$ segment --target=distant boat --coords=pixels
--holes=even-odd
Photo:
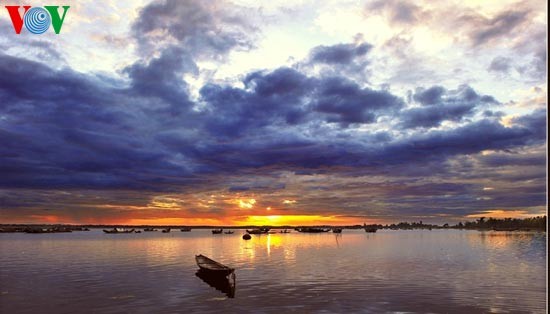
[[[109,234],[113,234],[130,233],[134,233],[135,229],[116,228],[115,228],[111,230],[102,229],[104,230],[102,231]]]
[[[163,233],[169,233],[171,230],[171,228],[165,228],[167,229],[163,229],[162,232]]]
[[[42,228],[29,228],[24,231],[26,233],[54,233],[54,231],[50,229]]]
[[[374,233],[376,232],[378,228],[375,226],[367,226],[365,223],[363,226],[365,230],[365,232],[370,233]]]
[[[212,232],[212,234],[221,234],[223,233],[223,229],[213,229]]]
[[[152,228],[144,228],[143,231],[148,232],[158,231],[156,229]]]
[[[330,230],[331,229],[321,228],[308,227],[306,228],[299,228],[295,229],[299,232],[306,233],[320,233],[329,232]]]
[[[334,233],[342,233],[343,228],[342,230],[342,228],[333,228],[332,231]]]
[[[281,230],[280,233],[286,233],[284,234],[288,233],[291,233],[291,231],[287,229],[283,229],[285,230]]]
[[[226,276],[234,272],[234,269],[224,265],[205,256],[201,254],[195,256],[196,262],[201,271],[214,275]]]
[[[268,233],[270,229],[268,228],[257,228],[259,229],[248,230],[247,228],[246,232],[249,234],[266,234]]]
[[[179,230],[182,232],[189,232],[193,229],[186,227],[182,228]]]
[[[55,227],[51,228],[27,228],[23,231],[26,233],[55,233],[68,232],[72,232],[72,230],[68,228],[64,227]]]
[[[228,230],[229,231],[225,231],[224,234],[234,234],[234,231]]]

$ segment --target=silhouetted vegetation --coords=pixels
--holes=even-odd
[[[546,230],[546,216],[539,216],[535,217],[521,219],[513,218],[505,218],[501,219],[481,217],[473,221],[460,222],[454,225],[447,223],[441,225],[433,224],[426,224],[421,221],[417,222],[402,222],[395,224],[372,224],[340,226],[325,225],[311,226],[293,226],[289,225],[281,226],[257,226],[253,225],[247,226],[190,226],[172,225],[168,226],[130,225],[64,225],[58,224],[54,225],[42,224],[0,224],[0,233],[6,232],[46,233],[80,231],[88,231],[92,228],[141,228],[146,229],[159,228],[171,228],[175,229],[182,228],[203,229],[221,228],[226,229],[251,229],[263,227],[263,228],[274,229],[314,228],[333,229],[331,228],[354,229],[362,229],[366,228],[377,229],[407,230],[420,229],[461,229],[484,230],[509,231],[522,230]]]
[[[518,230],[546,230],[547,216],[538,216],[536,217],[522,219],[512,218],[497,219],[481,217],[474,221],[468,221],[464,223],[460,222],[452,228],[463,229],[495,230],[511,231]]]

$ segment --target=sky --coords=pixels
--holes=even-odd
[[[385,223],[420,220],[433,223],[457,222],[484,217],[528,217],[546,214],[547,66],[547,1],[418,1],[396,0],[364,1],[303,0],[293,1],[212,0],[119,1],[100,0],[59,3],[70,6],[59,34],[51,30],[37,36],[25,28],[17,35],[5,7],[0,12],[0,223],[22,223],[232,225],[293,225]],[[50,6],[50,2],[12,1],[10,5]]]

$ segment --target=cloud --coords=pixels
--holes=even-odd
[[[380,61],[378,69],[390,65],[359,35],[353,43],[326,44],[313,48],[302,61],[285,67],[254,71],[221,81],[214,74],[203,82],[204,66],[215,68],[230,59],[231,52],[254,49],[261,24],[248,9],[219,1],[166,1],[147,3],[132,25],[131,38],[119,42],[137,42],[136,60],[121,70],[122,77],[81,73],[68,67],[59,68],[0,53],[0,197],[1,207],[21,210],[61,208],[67,215],[97,217],[100,209],[106,217],[133,210],[151,219],[175,214],[179,217],[207,214],[209,218],[226,213],[236,194],[257,201],[253,207],[273,206],[273,213],[284,200],[297,200],[292,210],[301,213],[337,213],[362,216],[397,217],[412,215],[465,214],[488,206],[478,199],[491,198],[494,206],[539,206],[544,203],[544,186],[541,182],[542,153],[532,151],[546,143],[545,110],[524,113],[503,126],[498,120],[503,113],[491,111],[498,103],[494,97],[485,95],[466,84],[458,86],[439,81],[441,69],[428,69],[416,47],[414,32],[400,31],[391,50],[408,61],[400,73],[409,82],[401,86],[399,78],[386,82],[386,71],[372,73],[371,64]],[[480,51],[503,42],[510,45],[520,43],[518,31],[527,27],[531,37],[531,11],[523,9],[514,11],[507,9],[487,16],[464,10],[448,21],[456,31],[456,43],[465,38]],[[370,10],[384,12],[394,26],[413,29],[425,20],[432,29],[441,29],[437,11],[403,0],[372,3]],[[532,60],[518,63],[513,53],[501,53],[507,57],[483,59],[483,68],[504,72],[512,68],[530,75],[545,68],[545,51],[531,39],[525,47]],[[62,56],[51,43],[36,41],[30,45],[48,59]],[[414,89],[425,76],[441,85]],[[413,89],[406,104],[398,91]],[[483,86],[461,76],[452,81]],[[483,192],[487,180],[496,189]],[[463,71],[474,69],[465,65]]]
[[[185,83],[175,79],[177,71],[186,71],[185,55],[170,49],[147,64],[137,63],[128,69],[130,84],[126,87],[113,87],[99,77],[80,74],[67,69],[55,70],[38,63],[0,54],[0,70],[7,75],[0,78],[1,154],[3,175],[0,181],[2,187],[53,188],[117,188],[167,191],[205,180],[211,175],[246,172],[252,169],[317,169],[322,172],[333,167],[349,167],[379,172],[392,165],[410,165],[475,153],[488,149],[503,150],[538,143],[545,138],[545,112],[539,111],[516,119],[513,127],[507,128],[494,121],[484,120],[468,123],[459,128],[422,134],[366,132],[358,132],[357,125],[376,123],[379,117],[395,115],[403,106],[403,101],[389,92],[367,88],[341,77],[311,77],[290,68],[282,68],[267,72],[253,72],[243,79],[243,88],[207,84],[201,90],[201,110],[193,110],[198,105],[186,98]],[[427,105],[420,108],[437,112],[437,108],[466,108],[466,113],[445,112],[434,120],[459,119],[475,106],[494,101],[490,96],[480,95],[466,85],[454,90],[443,90],[437,86],[425,90],[419,88],[414,97]],[[425,126],[433,120],[418,118],[411,109],[404,109],[400,115],[413,126]],[[165,110],[178,106],[183,109],[176,112]],[[169,65],[172,71],[161,72]],[[369,166],[382,166],[376,171]]]
[[[198,68],[191,57],[184,49],[172,46],[164,50],[159,57],[153,59],[146,64],[139,62],[132,65],[124,69],[124,72],[128,74],[131,84],[128,93],[132,95],[140,95],[146,97],[154,97],[165,102],[170,107],[166,110],[175,115],[183,113],[189,110],[192,105],[189,100],[187,91],[188,87],[187,83],[180,78],[185,73],[198,73]]]
[[[350,44],[339,44],[331,46],[319,46],[312,49],[310,58],[311,62],[315,63],[338,64],[348,64],[354,60],[355,58],[362,57],[368,53],[372,49],[372,45],[367,43],[363,43],[358,45]]]
[[[500,13],[496,16],[492,18],[484,18],[478,17],[477,27],[470,34],[472,41],[475,46],[484,45],[503,36],[507,36],[511,33],[523,23],[528,21],[529,11],[524,11],[508,10]]]
[[[414,24],[420,19],[424,17],[426,13],[422,9],[422,8],[413,3],[405,1],[393,0],[388,1],[376,1],[369,4],[366,8],[366,13],[371,14],[379,12],[384,12],[388,17],[391,23],[404,24]]]
[[[168,0],[164,1],[154,1],[140,10],[138,19],[134,22],[133,29],[134,35],[140,45],[141,53],[146,56],[153,52],[158,51],[177,42],[177,46],[185,50],[196,58],[216,60],[223,58],[231,49],[248,49],[253,46],[251,36],[257,31],[245,9],[222,1],[215,0],[197,1],[187,0],[183,1],[175,0]]]
[[[511,67],[512,60],[510,58],[504,57],[500,57],[500,56],[494,58],[488,68],[489,71],[508,73]]]
[[[427,128],[440,126],[443,121],[452,121],[459,122],[465,117],[473,114],[476,107],[491,104],[496,104],[497,102],[492,96],[486,95],[480,95],[467,85],[462,85],[456,90],[452,90],[448,91],[444,88],[440,86],[434,86],[427,89],[418,88],[412,98],[424,106],[407,109],[401,111],[401,125],[406,128],[415,128],[422,127]]]

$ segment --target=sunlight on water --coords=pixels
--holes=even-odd
[[[243,230],[231,235],[212,235],[210,230],[176,231],[166,234],[155,232],[136,234],[104,234],[101,230],[60,234],[0,234],[1,253],[0,258],[0,313],[76,313],[80,312],[119,313],[123,312],[140,313],[218,312],[222,309],[227,312],[319,312],[333,313],[350,312],[519,313],[543,313],[545,309],[545,248],[546,234],[534,232],[488,232],[445,230],[423,231],[380,231],[375,234],[367,234],[360,230],[344,230],[343,234],[304,234],[300,233],[256,235],[249,241],[242,240]],[[236,291],[234,299],[212,287],[195,275],[197,268],[194,258],[195,254],[204,254],[236,269]]]

